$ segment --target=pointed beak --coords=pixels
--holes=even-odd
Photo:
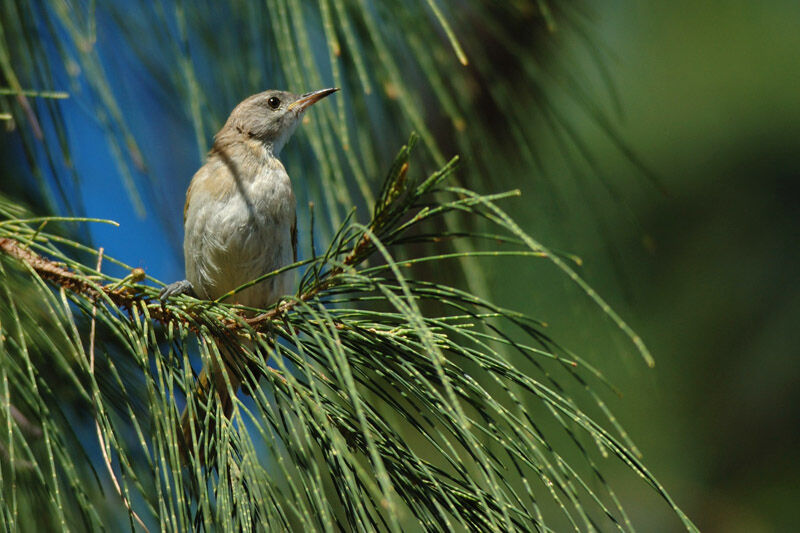
[[[299,113],[321,99],[339,90],[338,88],[329,88],[310,92],[301,96],[295,101],[288,105],[288,110],[294,110]]]

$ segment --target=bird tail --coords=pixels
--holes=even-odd
[[[180,447],[182,464],[186,464],[197,443],[199,452],[198,456],[203,463],[213,437],[217,434],[214,413],[217,404],[226,418],[230,418],[233,408],[233,400],[242,382],[240,375],[236,368],[236,360],[234,356],[238,352],[238,348],[218,343],[220,357],[212,357],[211,365],[203,367],[198,378],[191,397],[187,396],[187,403],[181,416],[180,431],[181,442]]]

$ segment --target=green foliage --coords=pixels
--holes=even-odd
[[[0,92],[0,119],[16,123],[36,184],[28,188],[37,214],[25,213],[17,199],[0,201],[0,387],[0,454],[1,516],[7,529],[100,529],[125,519],[130,526],[167,530],[317,529],[538,530],[633,528],[622,504],[600,471],[614,457],[662,495],[688,529],[694,528],[639,460],[638,452],[602,401],[607,386],[600,372],[547,337],[542,323],[487,299],[479,258],[508,255],[523,261],[548,260],[582,288],[651,361],[640,339],[570,267],[571,258],[549,251],[511,220],[496,202],[519,193],[480,194],[454,183],[455,159],[447,163],[443,154],[458,151],[470,159],[458,180],[475,185],[503,181],[488,171],[500,154],[516,153],[530,169],[542,166],[528,118],[517,110],[534,105],[564,144],[581,145],[551,101],[547,87],[568,91],[603,127],[603,116],[584,98],[575,77],[543,62],[553,27],[582,29],[575,7],[522,1],[491,7],[470,1],[459,10],[434,1],[378,4],[352,0],[237,2],[190,7],[182,2],[130,2],[123,11],[110,5],[1,1],[0,68],[9,87]],[[252,310],[182,296],[164,305],[156,299],[158,281],[107,256],[71,233],[97,219],[38,216],[48,212],[84,213],[64,123],[53,94],[55,72],[71,80],[71,96],[89,106],[103,130],[135,209],[164,212],[156,199],[165,186],[146,171],[148,162],[107,67],[110,54],[98,45],[106,28],[121,33],[150,76],[191,121],[199,156],[229,109],[244,95],[272,86],[303,90],[334,84],[345,89],[335,106],[320,107],[297,153],[314,156],[294,161],[316,178],[299,190],[301,200],[314,200],[323,216],[308,231],[307,259],[289,268],[299,269],[299,291],[270,310]],[[198,394],[197,368],[219,364],[226,353],[238,354],[232,371],[245,382],[228,420],[210,394]],[[378,179],[392,149],[414,128],[424,148],[411,167],[409,143],[394,160],[381,186]],[[180,411],[198,414],[188,443],[181,441]],[[111,262],[131,273],[122,279],[103,273]],[[499,63],[519,76],[497,77]],[[322,236],[328,244],[320,255],[313,240]],[[63,64],[49,66],[53,48]],[[360,223],[356,211],[372,213]]]
[[[76,405],[92,414],[105,461],[114,463],[124,504],[160,529],[251,529],[262,523],[278,529],[402,529],[412,526],[446,531],[458,526],[474,530],[547,529],[551,513],[578,528],[604,527],[603,522],[631,527],[623,508],[597,469],[598,452],[619,458],[667,499],[688,527],[692,526],[642,464],[610,414],[605,415],[609,430],[579,407],[588,401],[603,405],[592,389],[603,382],[599,373],[549,340],[536,321],[446,284],[418,281],[404,274],[409,265],[425,261],[446,264],[461,253],[407,256],[408,241],[441,241],[442,236],[424,231],[434,219],[455,212],[491,223],[493,235],[471,235],[475,240],[498,244],[472,254],[505,254],[556,259],[548,250],[532,245],[495,203],[509,194],[481,195],[446,184],[456,160],[424,180],[410,170],[406,147],[394,163],[368,225],[348,217],[323,255],[308,260],[298,294],[257,315],[238,313],[235,307],[183,297],[162,306],[153,287],[112,279],[67,258],[58,248],[83,246],[45,232],[7,207],[0,228],[4,250],[2,287],[9,303],[2,320],[4,401],[8,432],[2,443],[9,459],[4,466],[4,515],[13,523],[33,518],[13,488],[23,472],[49,502],[51,525],[83,523],[93,527],[102,524],[92,492],[100,488],[85,469],[89,461],[83,445],[72,448],[67,413],[56,416],[64,402],[51,395],[40,368],[50,366],[74,387]],[[196,345],[205,364],[221,364],[220,345],[235,346],[250,399],[238,396],[229,421],[217,406],[196,406],[197,397],[189,392],[189,411],[206,413],[186,453],[180,447],[178,404],[195,381],[189,354]],[[117,358],[134,369],[145,393],[146,410],[133,404],[127,381],[119,373]],[[556,426],[567,432],[580,452],[578,461],[551,446],[549,433]],[[31,331],[19,325],[44,305],[49,327]],[[12,408],[42,430],[33,440],[14,419]],[[571,378],[587,388],[579,397],[572,397],[560,380]],[[95,330],[114,340],[123,352],[116,355],[95,337]],[[12,296],[12,282],[35,293],[25,298]],[[432,299],[446,312],[433,314],[422,311]],[[41,252],[63,261],[70,271],[42,259]],[[107,375],[101,383],[94,363],[102,358]],[[78,324],[92,322],[88,341]],[[559,511],[540,504],[543,499],[556,501]],[[545,419],[530,415],[538,404]],[[522,333],[520,341],[509,336],[511,329]],[[581,443],[595,442],[595,453]],[[55,294],[46,280],[60,288]]]

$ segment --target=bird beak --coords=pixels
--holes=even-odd
[[[339,90],[338,88],[329,88],[310,92],[303,95],[295,101],[289,104],[287,110],[295,110],[299,113],[321,99]]]

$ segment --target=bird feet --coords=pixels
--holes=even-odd
[[[177,296],[183,294],[193,295],[194,293],[193,287],[190,281],[184,279],[184,280],[174,282],[164,287],[159,294],[159,299],[163,302],[173,296]]]

